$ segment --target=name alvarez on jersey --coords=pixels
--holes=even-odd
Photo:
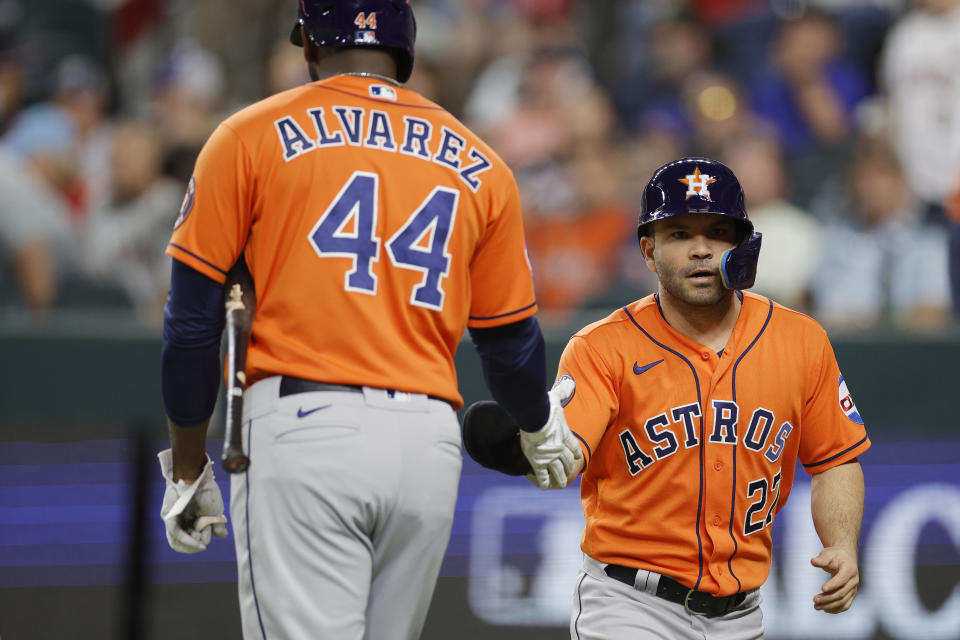
[[[347,145],[403,154],[439,165],[457,173],[460,180],[475,193],[483,183],[480,175],[492,167],[491,161],[475,147],[468,147],[465,138],[442,124],[435,133],[433,122],[404,114],[402,126],[398,127],[402,134],[399,139],[394,135],[395,127],[386,111],[356,106],[332,106],[328,111],[322,106],[305,109],[315,134],[311,137],[292,115],[284,115],[273,122],[282,148],[284,161],[290,162],[314,150]]]
[[[520,196],[513,175],[496,153],[445,110],[414,92],[356,76],[342,74],[273,95],[236,112],[217,127],[199,155],[180,221],[166,252],[221,284],[242,253],[255,279],[258,299],[246,369],[248,385],[270,375],[287,375],[339,384],[359,384],[436,396],[461,406],[453,357],[466,326],[482,328],[519,321],[536,313],[537,307],[525,253]],[[329,299],[349,302],[331,306]]]

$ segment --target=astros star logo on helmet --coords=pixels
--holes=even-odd
[[[709,175],[700,173],[699,167],[695,167],[694,173],[686,175],[686,177],[677,180],[687,185],[688,189],[686,193],[686,200],[693,196],[699,196],[709,201],[710,197],[708,185],[717,180]]]

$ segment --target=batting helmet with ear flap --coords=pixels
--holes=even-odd
[[[465,413],[462,426],[462,432],[464,447],[469,455],[482,466],[509,475],[519,476],[532,473],[532,469],[521,448],[519,428],[504,408],[492,400],[472,403]]]
[[[721,274],[724,286],[730,289],[746,289],[754,285],[762,235],[756,231],[746,212],[744,192],[734,173],[722,163],[702,157],[687,157],[668,163],[657,169],[644,189],[638,225],[638,239],[650,234],[653,222],[675,216],[696,213],[707,213],[726,217],[734,221],[738,229],[738,245],[724,252],[721,258]]]
[[[289,38],[294,45],[303,46],[300,29],[301,25],[310,40],[319,47],[377,47],[391,49],[397,54],[398,80],[403,83],[408,80],[413,69],[416,23],[408,0],[299,0],[298,18]]]

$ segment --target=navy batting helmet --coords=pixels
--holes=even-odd
[[[507,411],[495,401],[478,401],[467,407],[461,428],[463,447],[473,459],[484,467],[509,475],[519,476],[532,473],[532,468],[522,449],[520,442],[520,430]]]
[[[298,17],[290,36],[291,43],[302,47],[301,25],[314,45],[322,47],[379,47],[393,49],[398,55],[398,81],[405,82],[409,79],[413,66],[416,23],[408,0],[299,0]]]
[[[733,172],[720,162],[700,157],[687,157],[668,163],[656,170],[644,190],[638,225],[638,239],[650,234],[650,227],[653,222],[678,215],[697,213],[707,213],[728,217],[734,221],[738,229],[738,245],[722,254],[720,268],[724,286],[730,289],[746,289],[754,285],[762,235],[756,232],[746,213],[744,193],[740,184]]]

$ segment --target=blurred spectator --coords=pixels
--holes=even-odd
[[[275,44],[266,66],[267,77],[265,83],[267,95],[271,95],[306,84],[311,81],[301,48],[291,46],[288,37],[284,37]]]
[[[124,2],[113,9],[111,20],[114,42],[111,59],[115,83],[114,94],[121,113],[139,117],[146,117],[155,81],[154,77],[157,63],[169,48],[169,25],[165,23],[164,16],[165,11],[162,0],[137,0]]]
[[[17,117],[0,143],[0,227],[0,288],[5,299],[12,296],[14,304],[35,312],[45,311],[54,303],[58,289],[58,274],[72,265],[72,231],[63,193],[74,182],[76,167],[72,154],[73,124],[62,111],[48,105],[27,109]]]
[[[789,187],[789,175],[785,173],[782,155],[777,141],[773,138],[756,135],[737,140],[730,145],[722,158],[738,177],[744,190],[749,217],[763,237],[754,290],[796,310],[806,311],[809,304],[808,296],[811,277],[819,261],[822,242],[820,223],[811,215],[788,201]]]
[[[917,8],[905,15],[890,31],[882,61],[882,74],[884,87],[889,100],[894,142],[907,179],[914,191],[926,204],[941,206],[956,190],[960,180],[960,70],[955,57],[960,50],[960,0],[913,0]]]
[[[795,200],[805,204],[821,181],[843,166],[845,146],[852,131],[852,115],[856,107],[869,93],[869,79],[864,72],[843,57],[844,46],[841,33],[828,15],[818,11],[809,10],[795,19],[783,21],[770,52],[769,66],[757,79],[751,89],[753,107],[757,114],[775,125],[785,151],[791,159],[790,170],[796,181]]]
[[[680,122],[686,122],[683,94],[685,86],[691,75],[711,69],[711,35],[701,24],[682,15],[664,19],[652,25],[644,42],[646,46],[648,59],[647,63],[617,84],[615,99],[627,130],[635,131],[652,119],[667,118],[676,119]]]
[[[688,78],[683,89],[684,104],[688,120],[692,126],[687,141],[688,155],[718,157],[727,145],[750,133],[768,128],[763,122],[758,121],[732,77],[718,72],[700,71]]]
[[[604,243],[604,274],[596,289],[588,294],[581,302],[582,306],[607,311],[656,291],[657,278],[648,268],[638,247],[636,228],[640,204],[644,188],[655,169],[668,161],[683,155],[680,136],[668,126],[660,127],[649,127],[643,135],[629,141],[621,151],[611,156],[611,161],[616,162],[609,177],[615,176],[619,181],[620,235],[618,239],[612,236]]]
[[[960,0],[914,0],[915,9],[904,16],[891,30],[883,53],[882,66],[883,83],[889,102],[894,141],[909,184],[922,201],[927,217],[943,222],[943,206],[945,201],[960,190],[960,72],[956,60],[960,47]],[[960,213],[949,222],[952,301],[956,316],[960,319]]]
[[[38,104],[21,111],[2,140],[10,151],[15,154],[31,173],[41,179],[48,189],[57,195],[61,204],[67,204],[66,196],[74,190],[78,179],[79,165],[77,157],[77,136],[74,122],[65,111],[51,104]]]
[[[422,61],[418,60],[409,79],[404,85],[408,89],[415,91],[427,99],[440,104],[446,99],[439,71],[441,67],[428,60]]]
[[[868,94],[869,82],[859,69],[842,58],[841,34],[828,16],[821,12],[808,11],[797,18],[783,22],[773,47],[768,71],[753,90],[754,106],[758,114],[770,120],[777,128],[784,146],[789,151],[801,151],[818,143],[834,144],[846,141],[851,129],[851,114],[858,103]]]
[[[106,284],[115,284],[125,292],[142,318],[149,322],[158,323],[162,317],[161,311],[169,283],[169,259],[163,254],[183,193],[182,185],[162,175],[162,145],[156,131],[142,123],[128,121],[116,125],[111,151],[112,187],[110,202],[92,213],[86,231],[84,259],[89,275]]]
[[[515,108],[490,127],[488,135],[491,144],[510,166],[516,169],[538,164],[573,152],[578,145],[606,144],[606,138],[613,129],[614,120],[609,101],[592,79],[589,69],[581,58],[566,51],[545,50],[537,53],[524,71]]]
[[[543,311],[541,321],[546,325],[564,323],[573,311],[611,286],[615,280],[620,250],[624,240],[636,229],[631,209],[620,200],[620,162],[616,156],[601,148],[583,148],[571,162],[558,168],[558,183],[569,187],[560,191],[548,188],[549,196],[525,207],[525,226],[528,251],[533,270],[538,303]],[[546,211],[536,206],[547,199],[554,209]],[[568,201],[558,197],[558,193],[566,194]]]
[[[97,66],[105,66],[110,60],[113,40],[110,36],[106,2],[69,0],[44,0],[40,2],[33,0],[8,0],[2,4],[13,5],[13,11],[17,14],[15,31],[23,74],[25,103],[49,100],[56,88],[50,81],[56,81],[59,65],[62,60],[75,55],[94,62]]]
[[[616,123],[611,102],[595,81],[580,51],[548,48],[535,51],[522,69],[516,103],[488,126],[488,139],[493,147],[515,171],[524,207],[527,244],[533,269],[538,302],[545,312],[543,323],[560,323],[586,299],[607,288],[613,280],[619,248],[629,231],[631,217],[621,198],[622,165],[611,144]]]
[[[865,141],[858,149],[850,172],[849,219],[827,225],[824,230],[823,256],[813,281],[813,308],[818,320],[829,326],[844,328],[863,328],[888,323],[915,329],[940,328],[949,318],[949,291],[947,275],[947,241],[940,228],[924,221],[920,204],[910,191],[894,154],[883,142]]]
[[[193,172],[194,163],[202,146],[216,125],[224,87],[223,66],[211,53],[192,41],[186,40],[177,43],[168,57],[160,67],[158,74],[153,115],[159,124],[161,138],[165,144],[164,173],[186,185]]]
[[[505,10],[492,11],[482,2],[465,2],[457,0],[419,0],[416,5],[418,29],[416,49],[417,67],[424,63],[430,66],[436,78],[435,91],[430,98],[456,114],[465,114],[475,128],[488,116],[495,120],[499,115],[490,112],[509,106],[502,102],[497,102],[496,97],[502,94],[504,84],[491,80],[504,76],[515,80],[519,72],[512,68],[520,56],[514,54],[525,47],[526,37],[528,26],[522,21],[516,20],[514,12]],[[492,73],[489,62],[505,55],[509,60],[507,73]],[[471,91],[476,104],[467,113],[464,109],[464,104]],[[494,96],[475,90],[481,83],[493,89]]]
[[[70,117],[74,126],[76,151],[79,164],[79,179],[68,194],[74,216],[82,220],[91,208],[101,205],[108,197],[110,177],[109,161],[110,149],[110,128],[106,120],[109,94],[109,85],[105,72],[91,60],[79,55],[69,55],[58,63],[55,75],[52,102]]]
[[[639,204],[646,184],[656,169],[671,160],[685,155],[685,131],[680,123],[670,118],[652,118],[646,122],[637,135],[627,139],[622,159],[624,174],[624,196],[627,202],[633,203],[639,214]]]
[[[0,134],[1,136],[20,107],[22,91],[22,74],[20,65],[15,53],[0,36]]]
[[[484,36],[489,43],[497,43],[490,60],[478,73],[469,90],[464,107],[465,117],[469,125],[483,135],[519,108],[530,85],[538,82],[530,68],[557,62],[577,62],[583,69],[569,69],[574,72],[570,79],[572,91],[576,91],[584,76],[590,77],[587,55],[578,39],[570,3],[532,0],[512,4],[504,3],[511,8],[495,22],[485,21],[486,29]]]
[[[106,109],[108,86],[105,74],[88,59],[75,54],[60,60],[52,81],[50,100],[35,105],[28,110],[31,114],[44,114],[44,118],[67,118],[70,122],[70,139],[64,142],[70,147],[70,155],[74,162],[67,183],[61,180],[62,176],[53,176],[56,187],[65,196],[71,216],[78,224],[87,215],[89,208],[105,200],[109,183],[109,127],[106,122]],[[11,144],[16,146],[15,138],[25,132],[34,136],[32,127],[18,133],[10,132]],[[34,163],[44,160],[34,158]]]

